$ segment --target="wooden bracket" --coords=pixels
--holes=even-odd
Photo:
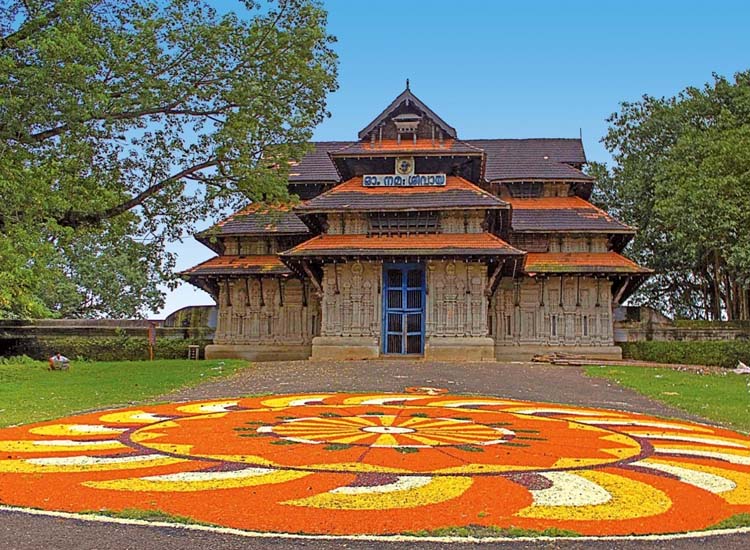
[[[501,261],[495,268],[487,283],[485,291],[485,295],[489,297],[492,296],[496,280],[501,273],[504,265],[505,261]]]
[[[626,278],[619,290],[618,290],[616,295],[614,296],[613,301],[614,304],[619,304],[622,297],[628,287],[630,283],[630,279]]]
[[[317,278],[310,267],[306,261],[302,261],[302,266],[304,271],[309,278],[315,289],[316,293],[318,297],[322,298],[323,294],[322,282]]]

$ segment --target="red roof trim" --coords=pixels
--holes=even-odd
[[[631,260],[613,251],[602,253],[527,253],[525,262],[524,271],[529,274],[540,273],[609,273],[642,274],[653,273],[650,269],[640,266]]]
[[[370,253],[378,255],[396,254],[429,255],[450,254],[465,255],[522,255],[523,252],[514,248],[501,239],[488,233],[477,233],[473,234],[426,234],[402,236],[391,235],[387,236],[349,235],[321,235],[280,254],[285,257],[338,255],[366,255]]]

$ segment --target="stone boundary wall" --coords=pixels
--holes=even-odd
[[[615,309],[614,337],[615,343],[622,343],[648,341],[715,341],[750,340],[750,327],[724,326],[700,327],[686,327],[678,326],[669,318],[646,306],[624,306]]]
[[[615,323],[614,335],[616,343],[621,343],[645,341],[723,341],[741,339],[750,339],[750,330],[727,328],[706,328],[698,329],[675,327],[652,327],[621,323]]]
[[[0,357],[19,354],[29,349],[44,348],[43,342],[57,339],[74,338],[105,338],[128,337],[147,338],[149,320],[85,319],[57,319],[55,320],[0,320]],[[214,336],[212,327],[164,327],[159,319],[156,328],[157,345],[160,340],[168,340],[173,342],[181,340],[210,341]]]

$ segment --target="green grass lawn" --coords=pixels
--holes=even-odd
[[[681,371],[663,368],[607,366],[605,367],[587,367],[586,371],[589,376],[607,378],[647,396],[691,413],[720,423],[747,433],[750,432],[750,375],[737,375],[729,371],[715,374],[700,374],[690,371]]]
[[[215,378],[227,376],[249,365],[247,361],[229,360],[195,361],[181,360],[158,360],[151,362],[73,362],[69,371],[48,371],[46,363],[35,362],[0,364],[0,427],[57,418],[76,412],[109,406],[126,405],[131,402],[147,399],[184,387],[191,386]]]

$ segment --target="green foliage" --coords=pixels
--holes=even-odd
[[[216,526],[216,524],[198,521],[186,516],[176,515],[156,509],[149,509],[127,508],[122,510],[114,510],[104,509],[93,511],[83,511],[82,514],[93,515],[97,515],[116,518],[129,519],[151,522],[159,522],[188,525],[197,525]]]
[[[616,160],[611,172],[602,165],[593,166],[591,171],[600,181],[594,200],[639,230],[628,253],[657,272],[641,289],[636,299],[680,317],[720,319],[724,315],[731,319],[747,319],[750,314],[750,172],[747,168],[750,164],[750,71],[735,74],[733,82],[715,74],[713,82],[701,88],[688,88],[673,98],[656,98],[646,95],[639,101],[621,103],[620,110],[609,118],[610,127],[603,141]]]
[[[733,529],[746,527],[750,527],[750,514],[744,513],[742,514],[737,514],[710,527],[706,530]]]
[[[74,359],[94,361],[136,361],[149,359],[149,352],[148,341],[146,337],[121,336],[106,337],[67,336],[69,337],[42,337],[24,343],[25,347],[20,351],[36,359],[43,360],[58,352],[67,357]],[[212,342],[208,340],[194,340],[158,338],[154,349],[154,359],[187,359],[188,345],[199,345],[201,353],[204,347]]]
[[[288,200],[286,182],[290,162],[303,154],[315,126],[326,116],[326,95],[336,88],[337,58],[331,48],[334,39],[326,33],[326,13],[316,0],[246,0],[234,3],[235,12],[220,14],[205,0],[0,0],[0,293],[0,317],[16,318],[109,316],[126,317],[162,307],[164,294],[160,283],[175,284],[174,260],[165,247],[220,210],[257,200]]]
[[[736,367],[739,361],[750,364],[750,341],[744,340],[730,340],[726,341],[653,341],[633,342],[620,344],[623,350],[624,357],[637,360],[674,364],[703,365],[724,367],[730,369]]]
[[[586,367],[586,373],[591,376],[609,379],[649,397],[696,415],[734,428],[746,432],[750,432],[750,380],[747,376],[734,374],[729,371],[713,374],[702,374],[692,371],[684,371],[667,368],[606,366],[607,367]]]
[[[73,361],[68,371],[48,371],[46,360],[30,364],[26,361],[14,364],[0,364],[0,426],[4,426],[52,419],[91,409],[122,405],[144,400],[181,388],[196,385],[202,382],[230,375],[247,366],[247,362],[234,360],[190,361],[184,359],[128,362],[85,362]]]

